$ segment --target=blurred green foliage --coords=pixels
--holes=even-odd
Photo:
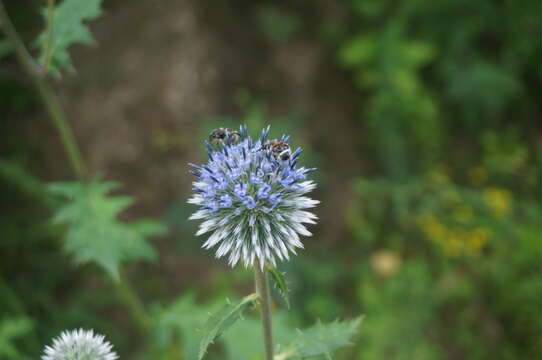
[[[540,131],[536,97],[540,83],[541,43],[535,40],[542,30],[532,22],[542,14],[541,2],[527,1],[520,6],[512,2],[433,2],[413,0],[398,3],[389,1],[352,1],[353,21],[344,41],[337,48],[338,63],[352,74],[352,82],[360,97],[360,117],[370,135],[364,147],[375,155],[364,158],[374,163],[366,177],[353,181],[354,198],[348,216],[348,223],[358,251],[369,256],[369,263],[360,266],[358,294],[360,305],[368,316],[360,346],[361,359],[484,359],[488,358],[511,359],[537,358],[542,354],[537,307],[541,300],[540,253],[542,230],[538,220],[542,213],[540,185],[540,144],[533,130]]]
[[[14,341],[17,338],[28,334],[32,327],[32,322],[26,318],[4,318],[0,323],[0,356],[15,360],[30,359],[18,351]]]
[[[68,52],[69,47],[75,44],[93,44],[94,40],[90,31],[83,21],[95,19],[100,16],[102,0],[88,0],[84,1],[76,0],[65,0],[55,5],[50,10],[44,6],[42,13],[46,26],[44,30],[36,40],[36,44],[40,49],[41,53],[40,58],[40,63],[49,65],[47,70],[59,77],[61,71],[66,69],[71,71],[75,71],[71,58]],[[49,18],[49,11],[53,13]]]
[[[280,267],[290,292],[291,310],[274,312],[275,336],[283,351],[304,349],[304,335],[292,329],[314,324],[314,317],[329,321],[339,317],[365,315],[362,330],[357,334],[348,322],[331,325],[348,334],[337,341],[326,332],[318,348],[327,350],[353,336],[356,344],[338,353],[336,359],[536,359],[542,357],[542,186],[542,151],[539,95],[542,88],[542,1],[501,1],[355,0],[333,3],[344,17],[335,20],[325,1],[298,1],[288,2],[255,1],[249,23],[267,46],[285,46],[290,39],[308,39],[333,62],[355,94],[357,112],[349,127],[361,130],[359,147],[352,149],[364,172],[361,178],[352,178],[345,219],[340,219],[345,229],[339,243],[329,244],[318,238],[303,255]],[[49,188],[33,174],[46,172],[32,140],[18,137],[25,133],[19,118],[36,110],[36,98],[12,71],[0,72],[0,118],[0,141],[9,155],[0,160],[0,186],[2,197],[0,225],[0,359],[36,359],[44,344],[66,327],[86,326],[107,333],[125,359],[194,359],[198,354],[204,321],[221,306],[222,297],[248,293],[252,279],[244,270],[210,269],[201,283],[191,279],[180,296],[168,294],[164,271],[157,265],[133,265],[132,260],[155,258],[156,249],[145,238],[162,232],[156,223],[125,222],[122,212],[130,202],[123,196],[109,194],[110,182],[64,183]],[[243,88],[233,95],[239,114],[221,115],[202,120],[192,140],[183,133],[157,133],[150,142],[162,152],[174,147],[185,150],[197,145],[216,126],[236,127],[243,122],[254,130],[272,121],[272,131],[290,133],[305,150],[307,164],[320,166],[321,195],[329,194],[336,171],[313,141],[310,119],[294,110],[287,115],[270,117],[267,102]],[[51,65],[53,73],[73,66],[67,47],[77,43],[91,43],[92,37],[84,22],[99,15],[101,1],[67,1],[58,6]],[[91,267],[70,268],[64,248],[80,262],[96,262],[115,278],[120,264],[129,263],[127,281],[135,279],[154,326],[144,342],[124,309],[134,293],[111,293],[112,287]],[[244,320],[236,322],[209,350],[209,359],[261,360],[260,324],[252,309],[247,309]],[[208,268],[193,238],[194,227],[185,221],[190,211],[181,199],[167,204],[164,219],[175,242],[176,257],[192,257]],[[21,6],[13,17],[21,29],[32,22],[28,7]],[[11,45],[0,39],[1,64],[14,64]],[[337,216],[321,206],[321,218]],[[43,54],[46,37],[42,34],[37,42]],[[50,223],[54,213],[66,228]],[[274,305],[283,306],[276,291]],[[329,147],[343,140],[331,138]],[[61,202],[53,193],[65,196]]]
[[[357,332],[362,318],[358,318],[353,320],[341,322],[336,321],[325,325],[319,323],[303,331],[299,331],[290,344],[285,346],[276,354],[275,358],[279,360],[312,358],[321,356],[329,359],[335,351],[347,345],[354,345],[350,340]]]
[[[411,262],[403,267],[397,275],[388,281],[383,282],[381,278],[370,276],[362,272],[361,280],[358,288],[359,300],[368,315],[365,325],[365,330],[360,342],[360,359],[380,359],[384,358],[401,359],[417,359],[424,360],[441,358],[442,352],[436,344],[434,336],[430,330],[430,323],[434,315],[435,301],[435,295],[431,288],[431,282],[429,272],[423,263]]]
[[[209,346],[238,320],[242,317],[242,312],[249,307],[255,305],[258,298],[257,294],[252,294],[245,297],[238,302],[234,303],[228,300],[226,304],[221,307],[220,309],[209,316],[201,330],[202,337],[199,354],[198,355],[198,360],[202,360],[206,354]]]
[[[294,35],[300,28],[300,19],[298,15],[289,13],[277,6],[273,5],[264,5],[259,9],[258,20],[261,30],[270,40],[278,42],[286,41]]]
[[[0,60],[5,57],[11,53],[12,53],[13,47],[10,43],[4,40],[0,40]]]
[[[151,261],[156,259],[156,254],[154,248],[146,242],[145,238],[162,234],[166,231],[161,224],[150,220],[142,220],[129,224],[117,220],[119,213],[127,208],[132,202],[131,198],[124,196],[107,196],[107,193],[116,188],[118,184],[107,182],[92,181],[88,182],[55,183],[50,185],[48,190],[53,194],[62,196],[67,199],[58,209],[52,220],[57,223],[69,224],[64,247],[77,263],[95,263],[102,267],[115,280],[119,280],[119,268],[122,263],[137,260],[144,260]]]
[[[193,294],[187,294],[167,307],[157,306],[155,310],[155,316],[157,323],[156,330],[153,335],[153,341],[158,350],[169,355],[169,357],[180,357],[182,352],[183,358],[190,359],[195,359],[198,357],[201,334],[198,330],[208,317],[208,312],[217,307],[212,305],[202,306],[198,306],[195,302]]]

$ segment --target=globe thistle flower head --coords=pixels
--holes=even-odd
[[[314,224],[317,217],[304,209],[312,208],[319,202],[304,195],[316,188],[315,182],[307,179],[307,175],[316,169],[297,166],[301,148],[291,152],[288,143],[289,137],[283,135],[281,139],[268,140],[269,126],[263,130],[260,137],[254,141],[249,135],[246,126],[241,126],[239,131],[221,128],[214,130],[210,137],[211,143],[205,142],[209,159],[206,165],[188,164],[194,169],[190,171],[197,178],[193,185],[194,195],[187,201],[200,207],[190,218],[203,220],[196,235],[211,234],[202,246],[207,249],[217,246],[215,255],[219,258],[227,255],[229,265],[233,267],[240,261],[247,267],[252,266],[257,262],[262,267],[266,264],[276,266],[276,261],[288,259],[291,253],[296,254],[295,248],[303,248],[299,235],[312,236],[303,223]]]
[[[119,358],[116,353],[112,351],[112,345],[105,340],[104,336],[98,334],[94,334],[93,330],[86,331],[82,329],[70,331],[65,331],[57,338],[53,340],[53,346],[45,346],[44,354],[41,360],[115,360]]]

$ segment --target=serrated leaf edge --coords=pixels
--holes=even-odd
[[[280,272],[279,270],[271,266],[267,266],[266,269],[270,274],[276,289],[277,289],[280,294],[285,302],[288,309],[290,309],[290,305],[288,293],[289,291],[284,275],[286,274]]]
[[[216,325],[215,325],[209,330],[204,335],[200,343],[200,349],[198,357],[198,360],[202,360],[207,352],[208,347],[229,327],[235,323],[238,319],[234,319],[234,321],[225,328],[221,329],[221,325],[227,320],[234,316],[238,315],[238,318],[241,318],[241,314],[245,307],[255,303],[259,296],[255,293],[252,294],[247,296],[242,299],[236,304],[233,307],[227,314],[220,319]],[[206,325],[212,320],[212,317],[219,313],[228,306],[232,306],[231,302],[228,300],[227,304],[213,314],[210,314],[210,318],[207,320]],[[208,336],[209,333],[212,336]]]
[[[294,348],[275,355],[273,360],[287,360],[291,358],[296,355],[297,348]],[[365,316],[362,315],[350,320],[343,320],[343,322],[349,322],[352,329],[358,329],[361,324]],[[331,324],[338,323],[339,321],[338,319],[328,324],[324,324],[319,320],[317,321],[316,326],[323,326]],[[331,355],[328,351],[322,354],[327,358],[332,360]],[[300,329],[296,329],[299,335],[303,335],[303,331]],[[349,340],[347,345],[351,345],[354,343]]]

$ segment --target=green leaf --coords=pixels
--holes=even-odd
[[[262,349],[264,349],[261,320],[259,316],[246,316],[243,320],[236,323],[225,333],[221,336],[220,341],[223,345],[225,355],[224,359],[235,360],[262,360]],[[292,317],[291,313],[279,310],[273,313],[272,319],[273,335],[273,339],[278,343],[286,343],[296,336],[296,330],[289,325]]]
[[[521,94],[522,85],[521,80],[517,78],[516,74],[505,68],[488,62],[479,61],[457,72],[450,76],[449,85],[449,94],[452,99],[462,104],[465,108],[493,115],[502,111],[504,107],[516,98]],[[491,91],[479,91],[479,89],[491,89]]]
[[[147,219],[143,219],[135,222],[131,224],[132,228],[141,235],[145,237],[149,237],[162,235],[167,232],[167,227],[162,224],[152,220]]]
[[[65,0],[54,7],[52,24],[48,24],[46,28],[38,37],[36,42],[41,51],[41,57],[43,58],[47,52],[46,48],[48,45],[48,36],[47,29],[52,28],[51,40],[49,44],[50,48],[50,65],[49,70],[54,74],[58,75],[62,69],[74,70],[71,58],[68,52],[68,48],[74,44],[93,44],[94,40],[84,21],[96,19],[101,13],[101,6],[102,0]],[[47,23],[47,8],[43,9],[43,15]]]
[[[28,172],[23,165],[15,161],[0,159],[0,178],[2,178],[14,185],[23,192],[43,202],[47,205],[52,205],[52,200],[50,195],[45,192],[45,185],[38,179]]]
[[[18,317],[16,318],[5,318],[0,321],[0,358],[5,359],[21,360],[29,358],[19,352],[14,344],[14,340],[28,333],[32,328],[32,323],[29,319],[22,317]]]
[[[5,40],[0,40],[0,60],[9,55],[13,52],[13,47],[11,43]]]
[[[255,304],[258,294],[251,294],[235,304],[229,303],[224,306],[218,311],[210,316],[206,322],[202,330],[204,334],[200,344],[199,360],[203,359],[210,344],[239,319],[246,308],[254,304]]]
[[[290,344],[286,346],[275,356],[275,360],[283,360],[310,357],[323,356],[331,360],[331,354],[336,350],[347,345],[351,345],[351,339],[357,332],[362,319],[361,316],[353,320],[341,322],[337,321],[327,324],[318,324],[303,331],[300,331],[298,335]]]
[[[150,220],[144,220],[129,224],[121,222],[117,218],[119,214],[132,203],[132,199],[125,196],[112,196],[106,194],[119,185],[111,182],[104,182],[93,181],[86,183],[78,182],[50,184],[49,191],[54,194],[59,195],[69,199],[58,208],[54,217],[55,222],[69,225],[65,242],[65,250],[74,257],[76,263],[85,263],[94,262],[103,268],[109,275],[118,281],[118,271],[120,264],[140,259],[151,261],[156,257],[154,248],[146,242],[147,237],[164,233],[164,226]]]
[[[340,50],[338,54],[338,60],[342,66],[348,69],[354,69],[362,65],[364,65],[373,60],[377,51],[377,40],[372,36],[359,36],[345,43]]]
[[[278,42],[286,41],[292,37],[301,27],[301,22],[299,17],[294,14],[287,13],[277,6],[271,5],[267,5],[260,8],[257,19],[259,23],[260,28],[265,35],[271,40]]]
[[[207,319],[210,309],[216,309],[216,306],[200,306],[195,304],[193,294],[189,294],[183,296],[172,304],[158,311],[155,316],[157,325],[154,329],[154,342],[162,352],[166,352],[176,358],[180,358],[190,360],[197,359],[199,350],[200,334],[193,329],[200,329]],[[182,347],[179,341],[180,338],[182,341]]]
[[[289,310],[290,304],[288,294],[289,291],[285,280],[284,273],[282,273],[275,268],[270,266],[265,267],[270,274],[275,286],[283,298]]]

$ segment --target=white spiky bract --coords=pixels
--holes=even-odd
[[[315,224],[316,216],[305,210],[315,206],[320,202],[304,196],[316,187],[315,182],[305,179],[307,175],[316,169],[296,168],[301,149],[296,149],[287,160],[277,159],[265,146],[270,127],[263,130],[260,138],[253,141],[245,127],[241,126],[238,139],[233,143],[226,139],[223,144],[214,147],[206,143],[209,160],[207,164],[201,166],[190,164],[195,170],[190,172],[199,178],[193,183],[194,196],[187,201],[200,207],[190,218],[203,220],[196,235],[212,233],[202,247],[207,249],[217,246],[216,254],[218,258],[228,255],[228,264],[233,267],[240,261],[246,266],[253,266],[257,260],[262,268],[266,263],[276,267],[276,259],[285,260],[298,248],[303,248],[299,235],[312,236],[303,223]],[[288,136],[282,136],[281,141],[288,142]]]
[[[118,359],[117,354],[112,351],[112,345],[106,341],[104,335],[94,334],[93,330],[86,331],[82,329],[65,331],[58,337],[54,339],[52,346],[46,346],[44,350],[44,354],[41,359],[44,360],[113,360]]]

